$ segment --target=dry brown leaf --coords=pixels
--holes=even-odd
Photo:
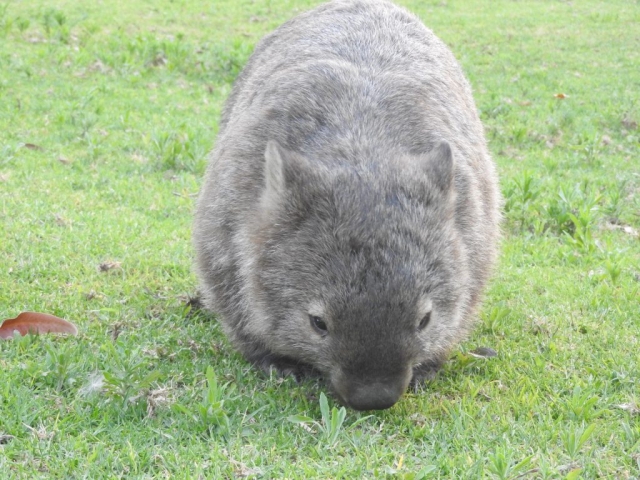
[[[638,123],[634,120],[630,118],[625,116],[622,120],[621,122],[622,124],[626,129],[633,130],[637,129],[638,125]]]
[[[566,94],[562,93],[557,93],[553,96],[557,99],[564,99],[568,97]]]
[[[112,261],[108,261],[101,263],[99,266],[99,270],[103,272],[106,272],[114,269],[118,269],[121,267],[121,263],[116,261],[110,262]]]
[[[15,331],[23,336],[29,333],[61,333],[77,335],[78,331],[75,325],[63,319],[49,314],[32,312],[23,312],[15,318],[5,320],[0,327],[0,338],[5,339],[12,339]]]
[[[496,357],[498,353],[494,350],[488,347],[479,347],[469,352],[470,355],[477,358],[489,358]]]
[[[25,142],[24,147],[31,150],[41,151],[45,149],[44,148],[38,145],[30,143],[26,143]]]

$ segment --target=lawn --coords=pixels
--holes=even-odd
[[[190,309],[187,299],[196,292],[190,232],[195,199],[209,151],[214,144],[220,110],[234,80],[258,39],[291,16],[320,2],[307,0],[118,1],[33,0],[0,4],[0,321],[28,310],[52,313],[75,322],[81,332],[77,337],[29,336],[0,342],[0,478],[301,478],[640,479],[640,7],[637,1],[401,0],[450,46],[469,77],[500,175],[506,203],[502,255],[474,334],[458,348],[437,379],[388,410],[371,414],[340,410],[322,383],[267,377],[251,368],[229,345],[214,318]],[[472,355],[478,347],[490,347],[499,354],[489,360]]]

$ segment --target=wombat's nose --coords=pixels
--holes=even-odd
[[[389,408],[397,402],[404,392],[405,388],[403,385],[395,385],[383,383],[373,383],[371,384],[359,386],[348,391],[344,398],[345,402],[352,408],[356,410],[380,410]]]

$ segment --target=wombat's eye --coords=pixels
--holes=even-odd
[[[431,318],[431,312],[429,312],[423,317],[418,326],[418,331],[420,331],[424,329],[429,323]]]
[[[328,328],[326,324],[320,317],[312,315],[309,315],[310,321],[311,324],[318,333],[322,335],[326,335],[328,332]]]

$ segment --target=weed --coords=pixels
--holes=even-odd
[[[575,144],[570,147],[579,154],[582,161],[589,165],[594,165],[599,158],[602,148],[602,140],[598,133],[590,136],[586,135],[580,135],[576,144]]]
[[[487,469],[497,478],[503,480],[519,478],[529,467],[534,456],[528,456],[516,463],[513,459],[513,450],[506,446],[502,446],[489,456]]]
[[[561,438],[565,451],[571,460],[575,459],[582,448],[592,435],[596,428],[596,424],[591,424],[587,427],[578,427],[574,429],[566,428],[561,434]]]
[[[158,370],[149,370],[149,363],[139,351],[129,351],[119,344],[106,343],[105,348],[112,364],[109,370],[103,371],[104,381],[103,390],[107,397],[121,400],[121,407],[126,410],[129,405],[138,403],[142,399],[146,400],[145,396],[154,382],[162,375]]]
[[[51,39],[55,39],[63,43],[69,43],[70,33],[70,28],[68,24],[66,15],[61,11],[54,8],[49,8],[42,14],[42,24],[47,38]]]
[[[70,348],[56,348],[49,344],[46,347],[46,355],[44,364],[46,371],[45,375],[52,384],[55,390],[60,391],[66,386],[71,388],[77,380],[75,375],[78,371],[78,366],[74,354]]]
[[[565,403],[565,408],[568,412],[568,417],[572,420],[577,420],[589,422],[601,415],[606,410],[595,410],[594,408],[597,404],[600,398],[589,392],[585,392],[578,386],[576,386],[573,391],[571,396]]]
[[[208,59],[201,63],[202,67],[205,72],[210,72],[222,81],[227,82],[232,82],[236,78],[249,56],[254,46],[242,41],[234,40],[226,43],[212,45],[208,52]]]
[[[523,229],[531,209],[533,203],[540,193],[540,188],[538,183],[534,178],[533,172],[529,171],[525,171],[522,177],[511,182],[505,190],[505,212],[520,223],[520,228]]]
[[[622,214],[625,209],[624,201],[627,193],[628,180],[622,180],[609,187],[606,192],[608,201],[604,209],[604,211],[609,218],[613,221],[618,221],[622,215]]]
[[[342,430],[342,426],[346,417],[346,410],[344,406],[339,409],[335,406],[329,409],[328,401],[325,394],[321,392],[319,401],[322,419],[322,422],[315,422],[312,418],[300,415],[289,416],[288,420],[294,423],[303,424],[314,424],[322,433],[322,437],[326,445],[330,447],[335,444]],[[358,419],[349,426],[351,428],[371,417],[367,416]]]
[[[503,305],[498,304],[491,307],[485,321],[485,325],[489,332],[494,334],[502,332],[508,327],[506,321],[510,314],[511,314],[511,310]]]
[[[205,161],[208,150],[207,146],[193,132],[183,130],[178,133],[178,131],[161,131],[153,133],[151,139],[151,143],[152,149],[162,169],[169,170],[182,170],[194,173],[201,173],[204,169]]]
[[[605,260],[604,266],[605,270],[609,277],[613,285],[616,285],[617,283],[623,268],[623,261],[620,255],[610,254]]]
[[[23,33],[29,28],[30,24],[30,20],[27,18],[21,17],[17,17],[15,20],[16,25],[18,29],[21,33]]]
[[[598,193],[592,193],[588,185],[584,185],[571,189],[564,185],[560,186],[557,196],[548,204],[544,210],[550,229],[564,236],[568,243],[578,249],[587,253],[593,252],[596,246],[593,236],[593,231],[599,215],[599,206],[602,196]]]
[[[0,4],[0,35],[6,37],[10,31],[13,25],[13,19],[9,17],[7,13],[9,4],[8,3],[4,4]]]
[[[221,435],[226,435],[230,429],[230,423],[225,404],[229,399],[234,390],[234,386],[229,383],[219,385],[213,368],[209,365],[206,370],[206,387],[203,393],[201,402],[193,409],[181,404],[175,404],[171,407],[176,411],[186,414],[198,425],[205,428],[210,432],[214,432]]]

